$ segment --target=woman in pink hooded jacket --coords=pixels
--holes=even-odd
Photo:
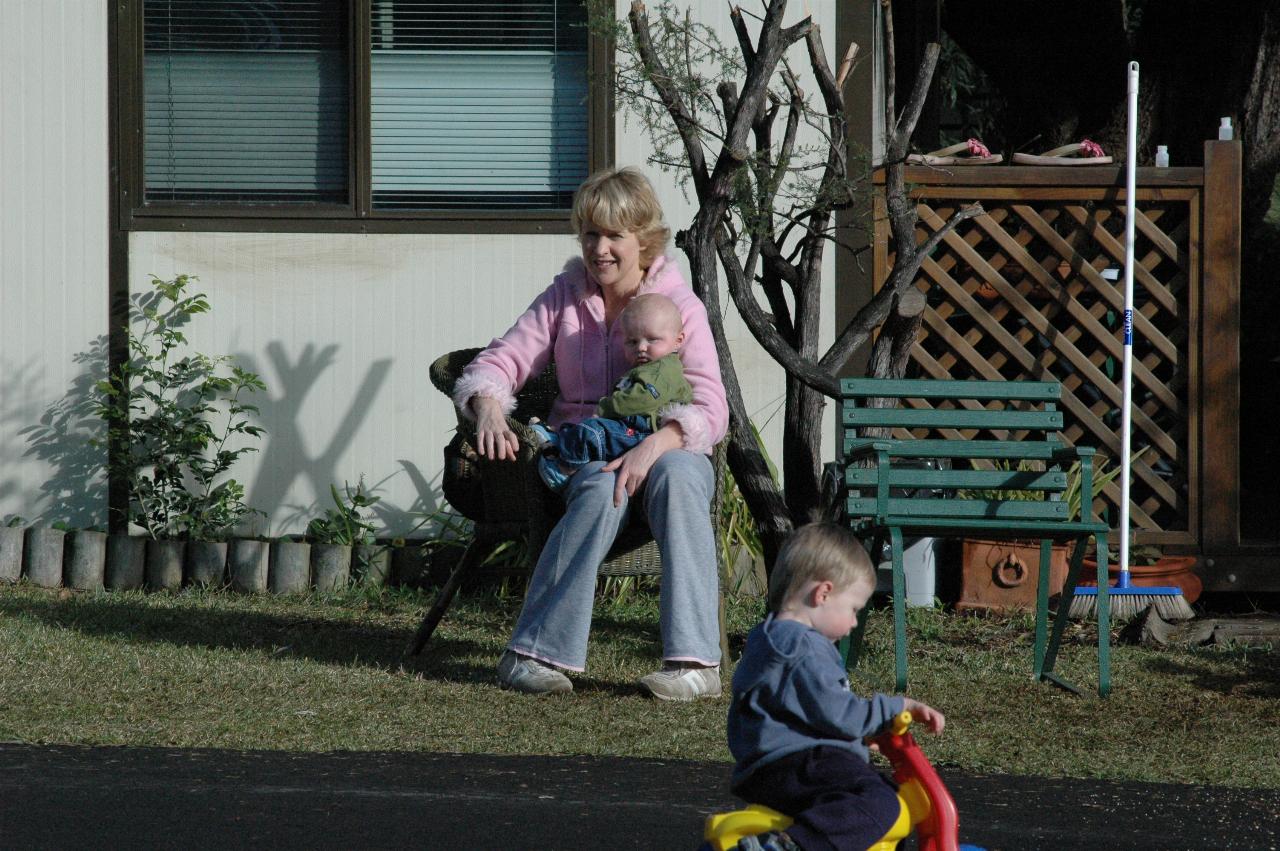
[[[563,671],[584,671],[597,570],[634,505],[644,513],[663,556],[660,623],[664,648],[662,669],[639,680],[642,688],[662,700],[689,700],[720,695],[716,545],[708,511],[715,486],[709,454],[727,431],[728,410],[716,350],[704,306],[684,281],[676,265],[663,255],[670,234],[652,186],[638,170],[626,168],[601,170],[583,183],[575,196],[572,219],[582,247],[582,260],[563,271],[500,338],[495,339],[466,369],[454,389],[454,403],[477,423],[477,451],[489,459],[515,459],[518,444],[504,417],[514,409],[516,392],[554,358],[559,388],[549,419],[550,428],[585,419],[628,369],[618,317],[628,302],[640,293],[657,292],[669,297],[680,308],[686,335],[681,354],[685,375],[693,389],[693,404],[674,404],[660,412],[660,427],[635,448],[609,463],[593,462],[574,475],[564,493],[567,511],[542,550],[516,630],[498,666],[499,682],[506,687],[537,694],[572,691],[572,683]]]

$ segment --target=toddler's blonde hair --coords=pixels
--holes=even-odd
[[[652,185],[642,172],[634,167],[600,169],[585,180],[575,194],[571,218],[572,226],[580,241],[585,227],[592,225],[612,231],[625,231],[635,234],[640,244],[639,267],[647,270],[658,256],[664,253],[670,237],[670,230],[664,222],[662,209]]]
[[[816,522],[800,527],[791,534],[781,548],[771,577],[769,600],[771,610],[777,612],[791,596],[798,593],[811,581],[831,581],[838,592],[861,580],[875,585],[875,570],[863,546],[856,536],[846,527],[831,522]]]

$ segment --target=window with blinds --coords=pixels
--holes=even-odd
[[[145,0],[143,7],[143,82],[144,196],[147,201],[284,203],[346,202],[348,193],[349,65],[346,0]]]
[[[458,209],[564,209],[570,205],[573,191],[586,176],[588,157],[587,96],[587,31],[582,0],[499,0],[449,3],[427,0],[371,0],[370,86],[372,201],[375,210]]]

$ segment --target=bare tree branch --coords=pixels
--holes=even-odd
[[[905,261],[899,248],[894,268],[885,285],[872,299],[849,323],[819,362],[824,369],[838,370],[854,353],[866,343],[872,331],[882,323],[888,315],[895,297],[908,287],[912,286],[921,265],[937,242],[962,222],[980,215],[984,212],[980,205],[974,204],[959,210],[921,246],[910,261]]]
[[[654,49],[644,4],[639,0],[634,0],[629,15],[629,19],[639,53],[649,78],[656,89],[679,132],[684,144],[695,186],[700,195],[708,183],[708,176],[697,123],[684,101],[672,85],[672,76],[660,62]]]

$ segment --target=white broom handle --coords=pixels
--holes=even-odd
[[[1128,113],[1127,118],[1126,200],[1122,387],[1121,438],[1121,476],[1119,585],[1126,585],[1130,562],[1130,501],[1133,318],[1134,303],[1133,274],[1136,209],[1136,180],[1139,65],[1135,60],[1128,64],[1127,85]]]

